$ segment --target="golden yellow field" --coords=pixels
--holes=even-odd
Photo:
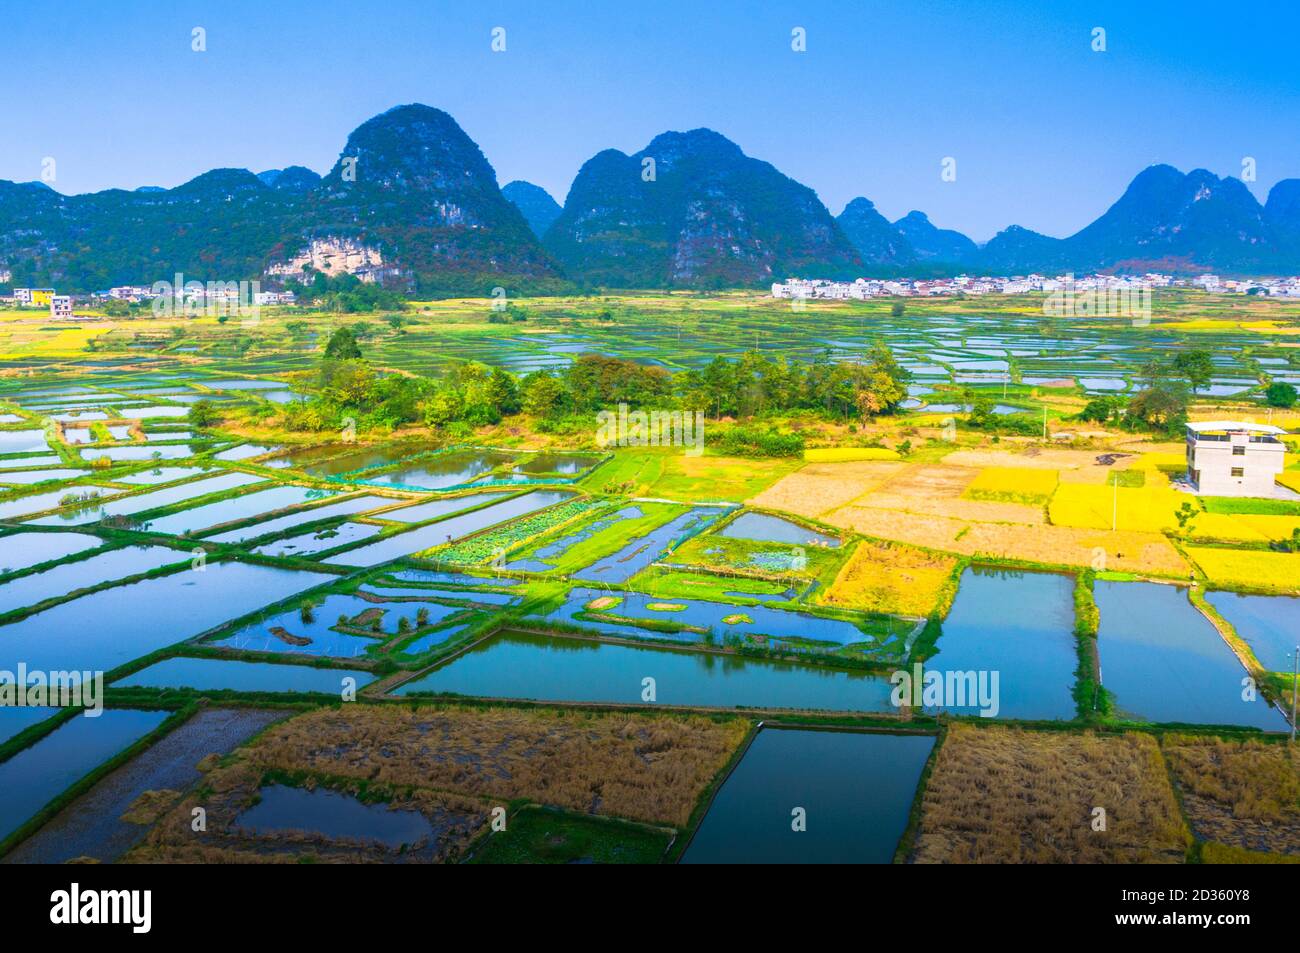
[[[842,568],[822,600],[825,604],[848,608],[923,617],[934,611],[942,591],[948,582],[957,563],[954,557],[929,553],[903,544],[867,541],[862,542]]]
[[[1056,470],[1018,467],[989,467],[982,469],[965,492],[970,499],[1016,502],[1028,504],[1040,504],[1047,501],[1057,487],[1058,479]]]
[[[1048,503],[1048,515],[1054,525],[1066,527],[1080,527],[1110,530],[1113,518],[1117,512],[1117,528],[1122,531],[1158,533],[1178,526],[1175,513],[1184,502],[1197,506],[1195,498],[1166,486],[1133,488],[1062,483]]]
[[[814,463],[882,460],[896,460],[901,459],[896,451],[887,448],[873,447],[834,447],[832,448],[810,448],[805,450],[803,457],[805,461]]]
[[[1274,590],[1288,592],[1300,592],[1300,553],[1284,553],[1256,550],[1240,550],[1189,546],[1186,550],[1189,556],[1213,584],[1227,588]]]
[[[1277,475],[1276,482],[1296,492],[1300,493],[1300,470],[1287,470]]]
[[[911,859],[924,863],[1181,863],[1190,838],[1182,821],[1157,743],[1152,737],[1136,733],[1102,736],[1090,733],[1034,732],[1002,727],[973,727],[959,724],[950,727],[923,795],[920,826]],[[1098,809],[1104,810],[1105,830],[1097,830]]]

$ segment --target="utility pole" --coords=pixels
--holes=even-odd
[[[1048,410],[1046,405],[1043,406],[1043,439],[1045,442],[1048,438]]]
[[[1291,734],[1291,741],[1294,743],[1296,739],[1296,717],[1297,683],[1300,682],[1300,645],[1297,645],[1293,656],[1293,700],[1291,718],[1292,725]]]
[[[1117,513],[1118,491],[1118,471],[1114,471],[1113,476],[1113,504],[1112,531],[1117,531]]]

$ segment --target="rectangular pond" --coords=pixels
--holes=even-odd
[[[48,599],[98,585],[108,581],[125,578],[171,564],[188,563],[192,557],[188,552],[160,546],[127,546],[95,554],[83,560],[62,564],[43,571],[19,577],[0,584],[0,613],[40,603]]]
[[[721,786],[682,857],[681,863],[771,864],[776,863],[890,863],[907,823],[920,777],[935,742],[933,736],[766,728],[760,731],[738,765]],[[795,830],[795,810],[801,811],[804,830]]]
[[[1205,594],[1205,598],[1235,629],[1238,635],[1249,644],[1260,664],[1270,671],[1292,671],[1295,651],[1300,642],[1300,597],[1247,595],[1221,591],[1212,591]]]
[[[302,654],[340,658],[357,658],[380,646],[382,639],[399,633],[400,619],[406,618],[412,632],[416,631],[417,616],[422,608],[427,614],[427,624],[432,624],[464,610],[458,607],[426,602],[373,602],[349,594],[328,594],[314,604],[306,615],[297,608],[265,617],[212,644],[230,648],[291,654]],[[342,618],[352,619],[373,611],[381,616],[381,629],[374,631],[364,624],[357,627],[372,634],[362,635],[336,630]]]
[[[650,620],[696,626],[711,630],[720,641],[727,633],[764,635],[777,641],[790,640],[840,646],[873,641],[872,637],[851,622],[759,605],[738,606],[701,600],[678,598],[667,599],[629,591],[612,592],[579,586],[572,590],[561,607],[544,617],[549,620],[602,632],[681,641],[696,641],[700,635],[689,631],[678,634],[635,626],[635,620]],[[617,599],[616,603],[595,611],[602,614],[631,620],[627,623],[579,618],[589,603],[601,597]]]
[[[841,545],[839,538],[812,530],[792,521],[775,516],[754,512],[747,512],[738,517],[717,532],[717,536],[765,542],[776,542],[797,545],[837,548]]]
[[[345,688],[361,689],[376,678],[371,672],[352,669],[319,668],[311,665],[241,661],[230,659],[175,657],[164,660],[114,682],[113,687],[139,687],[163,689],[190,689],[198,691],[297,692],[341,696]]]
[[[641,536],[634,538],[616,552],[600,559],[573,574],[573,578],[588,581],[622,583],[657,560],[671,548],[705,529],[726,511],[720,508],[696,507]]]
[[[465,496],[438,499],[398,508],[384,513],[381,519],[409,523],[423,522],[456,513],[507,496],[511,491],[473,493]]]
[[[425,490],[437,490],[468,483],[496,467],[509,463],[516,458],[516,454],[487,450],[460,450],[434,455],[391,471],[371,474],[357,474],[356,480],[370,485]]]
[[[288,507],[326,498],[332,495],[330,491],[286,485],[258,490],[206,504],[148,521],[147,527],[150,532],[177,535],[188,533],[195,534],[207,529],[237,520],[249,518]]]
[[[1000,571],[968,568],[962,574],[959,589],[937,643],[938,654],[925,662],[925,672],[998,672],[998,717],[1028,719],[1072,719],[1077,712],[1072,692],[1078,661],[1074,635],[1073,578],[1062,574]],[[948,708],[956,713],[971,715],[980,713],[977,705]]]
[[[11,834],[55,797],[95,768],[154,730],[169,716],[170,712],[106,709],[96,718],[74,717],[34,744],[0,764],[0,841]]]
[[[367,567],[377,565],[452,541],[568,499],[573,494],[559,491],[535,491],[517,497],[488,505],[484,508],[420,527],[329,558],[328,563],[349,566]]]
[[[718,654],[614,644],[562,637],[506,632],[487,640],[427,674],[401,686],[394,694],[431,693],[553,701],[642,704],[643,678],[655,678],[657,704],[728,708],[739,707],[863,711],[892,711],[889,680],[877,675]]]
[[[118,516],[129,516],[186,501],[210,494],[263,482],[262,478],[248,474],[235,472],[225,472],[221,475],[207,478],[188,483],[124,497],[105,504],[79,508],[71,512],[49,516],[33,521],[34,525],[80,525]],[[117,491],[104,491],[115,495]]]
[[[382,526],[367,524],[346,522],[332,528],[315,530],[258,546],[251,551],[259,554],[276,557],[289,556],[299,556],[308,557],[318,553],[359,542],[379,534],[382,530]]]
[[[49,532],[17,532],[0,537],[0,575],[23,570],[42,563],[59,559],[103,545],[103,540],[90,534],[74,532],[65,533]]]
[[[293,513],[208,537],[212,542],[232,543],[241,542],[279,533],[294,527],[340,516],[353,515],[389,505],[394,501],[390,498],[372,495],[363,495]]]
[[[21,660],[33,671],[109,671],[131,660],[205,632],[221,624],[335,578],[327,574],[231,562],[207,564],[202,572],[189,569],[96,592],[52,607],[0,627],[0,670],[14,671]]]
[[[1189,602],[1186,591],[1177,586],[1138,582],[1098,581],[1095,585],[1095,597],[1101,615],[1098,642],[1103,686],[1115,694],[1115,703],[1120,712],[1147,721],[1250,726],[1276,731],[1285,729],[1284,717],[1259,696],[1253,701],[1243,700],[1245,669],[1210,622]]]

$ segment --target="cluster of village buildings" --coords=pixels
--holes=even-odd
[[[886,296],[920,296],[1014,294],[1030,292],[1091,291],[1117,291],[1173,287],[1191,287],[1216,292],[1300,298],[1300,276],[1239,279],[1223,278],[1210,274],[1182,278],[1157,272],[1143,275],[1063,275],[1054,277],[1035,274],[1024,276],[980,276],[960,275],[950,278],[920,279],[857,279],[851,282],[793,278],[771,285],[771,295],[776,298],[805,299],[864,299]]]
[[[7,306],[48,310],[53,319],[78,317],[74,312],[74,303],[93,307],[108,300],[115,300],[136,303],[174,297],[172,287],[164,282],[165,287],[151,286],[120,286],[83,296],[59,294],[52,288],[14,288],[9,296],[0,296],[0,306]],[[249,291],[245,286],[249,283],[215,282],[203,286],[196,282],[193,287],[184,286],[177,304],[184,309],[201,310],[227,304],[266,306],[275,305],[291,305],[295,303],[295,294],[291,291]],[[0,284],[7,283],[11,276],[8,271],[0,270]]]

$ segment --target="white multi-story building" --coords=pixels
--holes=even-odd
[[[73,317],[73,301],[71,296],[65,295],[55,295],[51,297],[50,306],[51,317],[55,319],[65,319]]]
[[[1209,496],[1270,497],[1275,495],[1275,478],[1285,467],[1286,445],[1278,438],[1287,432],[1275,426],[1232,421],[1211,421],[1186,424],[1186,451],[1189,480],[1200,494]]]

